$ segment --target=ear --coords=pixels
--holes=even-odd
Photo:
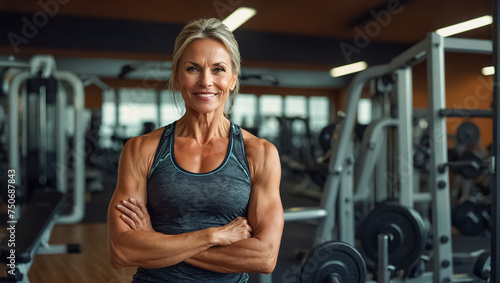
[[[231,81],[231,85],[230,90],[233,91],[236,85],[237,80],[239,72],[235,73],[237,74],[233,74]]]

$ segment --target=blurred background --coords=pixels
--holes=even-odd
[[[330,136],[321,131],[337,122],[337,112],[342,110],[348,97],[348,86],[354,74],[334,76],[333,68],[361,62],[368,67],[386,63],[426,37],[428,33],[458,23],[492,14],[492,1],[440,0],[303,1],[295,0],[192,0],[186,1],[152,0],[137,1],[125,0],[62,0],[12,1],[0,0],[0,136],[0,155],[2,172],[9,169],[9,122],[13,114],[30,123],[37,121],[24,116],[25,110],[21,104],[17,110],[9,109],[8,94],[14,77],[28,68],[31,59],[37,55],[53,56],[56,70],[70,71],[80,79],[84,88],[83,120],[80,126],[75,125],[76,110],[70,95],[60,117],[67,122],[64,131],[67,151],[73,148],[71,139],[79,132],[83,132],[85,143],[84,170],[83,216],[72,223],[54,225],[50,242],[56,244],[79,243],[82,249],[81,253],[36,256],[29,272],[30,282],[129,282],[135,269],[112,270],[107,252],[106,210],[115,187],[117,166],[123,144],[131,137],[143,134],[179,119],[183,113],[182,106],[176,105],[166,87],[170,74],[174,40],[185,24],[191,20],[213,17],[223,20],[240,7],[253,8],[253,16],[234,30],[242,56],[241,89],[230,114],[230,119],[252,133],[273,143],[279,150],[283,164],[282,198],[285,207],[317,204],[326,178],[325,171],[317,168],[327,155]],[[447,96],[446,107],[454,108],[491,109],[493,77],[482,73],[482,69],[492,65],[492,55],[446,53],[445,75]],[[278,267],[273,276],[276,282],[295,282],[291,272],[299,263],[294,250],[311,246],[310,227],[286,225]],[[474,124],[478,137],[474,146],[485,152],[492,142],[492,119],[461,117],[447,119],[448,147],[455,148],[457,130],[465,122]],[[419,114],[428,107],[427,66],[425,61],[413,68],[413,100],[415,128],[426,128],[427,116]],[[372,121],[372,89],[365,87],[358,106],[355,137],[361,142],[364,128]],[[17,199],[20,211],[35,192],[26,188],[25,173],[17,172],[15,182],[20,184]],[[486,25],[451,37],[492,40],[492,26]],[[70,167],[67,174],[69,195],[76,194],[76,175]],[[8,220],[8,193],[2,193],[4,207],[0,226]],[[71,213],[77,200],[70,197],[62,206],[62,212]],[[295,194],[297,187],[308,187],[308,194]],[[28,165],[21,160],[20,169],[24,172]],[[416,149],[420,140],[413,141]]]

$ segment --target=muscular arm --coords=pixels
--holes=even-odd
[[[129,266],[136,266],[148,268],[156,268],[168,266],[178,263],[200,252],[217,245],[226,245],[242,238],[248,238],[248,231],[245,227],[246,223],[237,227],[241,229],[232,230],[229,236],[223,228],[210,228],[198,231],[176,235],[167,235],[153,231],[136,230],[131,228],[123,219],[122,212],[117,208],[121,200],[132,198],[141,203],[147,203],[147,194],[146,185],[147,179],[158,140],[144,136],[130,139],[123,149],[119,164],[117,185],[108,209],[108,227],[110,256],[113,267],[118,268]]]
[[[252,174],[252,190],[248,210],[248,220],[253,230],[253,237],[243,240],[226,247],[214,247],[203,251],[185,260],[186,263],[217,272],[228,273],[257,272],[270,274],[274,269],[278,255],[284,223],[283,211],[279,191],[279,187],[281,176],[281,171],[278,153],[275,147],[267,142],[262,142],[255,148],[247,148]]]

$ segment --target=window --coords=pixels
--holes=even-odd
[[[239,94],[235,99],[233,107],[231,113],[231,120],[235,123],[245,128],[252,128],[256,127],[257,103],[258,101],[256,95],[244,94]]]
[[[161,112],[160,114],[161,118],[161,122],[159,126],[164,126],[170,124],[175,121],[182,117],[184,111],[182,107],[175,105],[173,98],[173,94],[169,91],[160,91],[161,107],[160,105]]]
[[[296,117],[305,118],[308,116],[307,113],[307,98],[303,96],[289,96],[285,97],[285,116],[288,117]]]
[[[313,133],[319,134],[321,130],[329,124],[329,111],[330,113],[329,99],[326,97],[314,96],[309,98],[309,118],[310,128]]]
[[[120,100],[118,112],[119,124],[123,127],[123,133],[121,133],[122,137],[129,137],[141,135],[143,132],[144,122],[153,122],[158,125],[158,110],[159,106],[157,104],[157,92],[153,90],[124,88],[119,90],[119,96]]]
[[[281,96],[277,95],[264,95],[259,98],[259,107],[261,118],[261,122],[258,133],[259,137],[264,138],[273,143],[275,143],[278,136],[279,136],[280,124],[276,117],[281,117],[283,114],[283,100]]]

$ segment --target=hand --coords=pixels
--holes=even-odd
[[[116,207],[119,211],[123,213],[120,217],[129,227],[133,230],[154,231],[151,222],[149,214],[146,207],[140,202],[132,198],[129,198],[129,201],[124,200]]]
[[[227,246],[241,240],[251,238],[252,229],[248,222],[246,218],[242,217],[238,217],[229,223],[224,226],[216,228],[218,230],[215,234],[217,240],[216,241],[219,246]]]

